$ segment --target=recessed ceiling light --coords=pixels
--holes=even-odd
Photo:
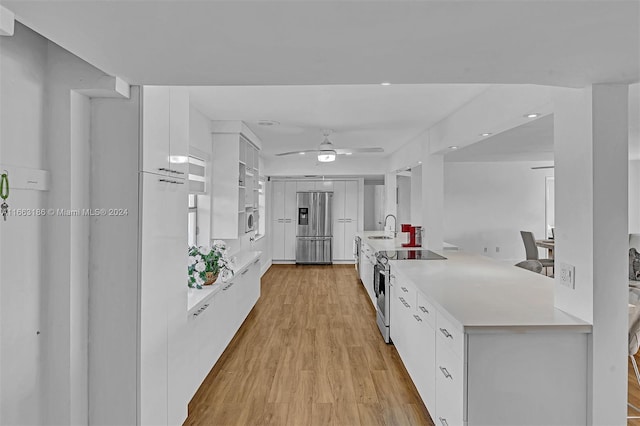
[[[536,118],[540,116],[542,114],[538,113],[531,113],[529,114],[525,114],[524,117],[527,118]]]
[[[486,132],[479,135],[484,137],[492,135],[492,133],[488,132]]]
[[[422,164],[422,161],[418,161],[418,164]]]
[[[299,152],[300,155],[305,155],[305,152]]]
[[[346,152],[345,155],[352,155],[352,152]]]
[[[381,85],[384,86],[389,86],[392,84],[389,82],[382,82]]]
[[[456,150],[460,148],[457,146],[449,146],[449,149],[454,150]]]
[[[280,124],[279,122],[271,120],[259,120],[257,124],[261,126],[272,126]]]

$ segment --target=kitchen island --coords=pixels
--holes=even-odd
[[[445,252],[446,261],[391,261],[391,313],[390,330],[392,339],[425,404],[437,425],[451,425],[586,424],[587,400],[587,344],[591,325],[554,307],[553,279],[516,267],[505,265],[488,258],[457,252]]]

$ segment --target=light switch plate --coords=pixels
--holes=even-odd
[[[575,266],[565,263],[560,263],[556,269],[557,271],[560,282],[562,285],[571,289],[575,289]]]

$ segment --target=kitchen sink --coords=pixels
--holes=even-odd
[[[370,236],[367,238],[377,240],[385,240],[392,239],[395,237],[387,236]]]

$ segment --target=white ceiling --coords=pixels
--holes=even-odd
[[[242,119],[264,140],[264,153],[268,156],[280,151],[315,148],[322,139],[321,128],[331,128],[337,132],[330,139],[339,147],[383,146],[386,155],[481,92],[489,84],[518,83],[581,87],[594,83],[640,81],[640,1],[590,0],[562,1],[530,0],[412,1],[290,1],[96,0],[92,1],[0,0],[4,6],[15,12],[18,20],[109,74],[116,75],[133,84],[218,85],[191,89],[192,102],[211,119]],[[468,161],[472,158],[516,158],[547,155],[549,129],[534,127],[543,123],[531,122],[531,126],[499,134],[478,146],[459,151],[447,160]],[[258,120],[277,120],[282,125],[268,128],[255,125]],[[631,121],[630,134],[638,140],[638,120]],[[395,83],[388,87],[378,86],[383,80]]]
[[[554,161],[553,114],[551,114],[492,136],[458,150],[452,151],[445,155],[445,162],[481,162],[504,161],[550,161]]]
[[[3,0],[3,4],[16,13],[18,20],[109,74],[117,75],[134,84],[235,85],[316,84],[373,84],[385,81],[397,83],[519,83],[582,87],[592,83],[615,82],[636,82],[640,80],[639,2],[635,0],[531,1],[476,0],[464,1],[160,1],[135,0],[123,1],[99,0],[91,1]]]
[[[316,148],[323,140],[323,128],[335,131],[329,138],[337,148],[382,147],[385,152],[377,154],[357,154],[357,156],[386,156],[426,129],[445,117],[486,89],[486,85],[336,85],[332,86],[250,86],[190,87],[190,102],[207,117],[214,120],[243,120],[263,141],[263,154],[267,156],[282,152]],[[262,120],[273,120],[281,124],[267,127],[256,124]]]

